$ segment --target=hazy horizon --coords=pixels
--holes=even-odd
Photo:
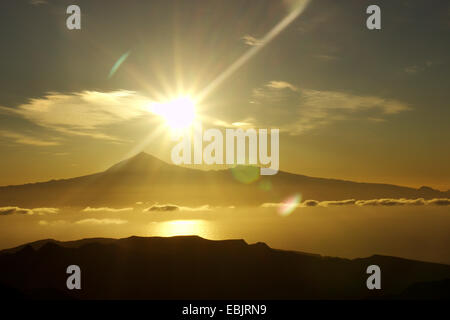
[[[275,208],[248,207],[244,208],[199,208],[195,211],[184,210],[168,211],[142,211],[150,204],[143,204],[128,208],[63,208],[57,213],[26,215],[12,215],[1,217],[4,222],[1,227],[0,250],[13,247],[37,240],[52,238],[61,241],[78,240],[84,238],[125,238],[131,236],[156,236],[197,235],[211,240],[243,239],[249,243],[263,242],[276,249],[291,250],[350,259],[367,257],[378,254],[431,262],[450,264],[450,236],[447,231],[450,225],[450,218],[447,207],[319,207],[299,208],[287,217],[280,217]],[[403,223],[408,219],[408,224]]]

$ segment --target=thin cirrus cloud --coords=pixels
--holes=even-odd
[[[261,87],[253,90],[253,101],[259,105],[263,106],[278,107],[282,106],[287,108],[283,108],[284,112],[289,109],[288,119],[279,125],[281,130],[289,133],[293,135],[297,135],[316,128],[341,120],[360,119],[363,112],[370,112],[376,116],[365,117],[366,120],[376,119],[380,122],[385,120],[388,116],[411,110],[411,107],[401,101],[375,96],[356,95],[342,92],[307,89],[300,88],[285,81],[272,81]],[[296,120],[288,120],[294,118]],[[259,122],[263,122],[261,118]]]
[[[246,45],[253,46],[259,46],[263,44],[264,43],[260,40],[250,35],[246,35],[241,38],[241,39]]]
[[[133,208],[132,207],[120,208],[101,207],[100,207],[87,207],[83,209],[82,212],[128,212],[133,210]]]
[[[7,130],[0,130],[0,137],[8,140],[14,143],[41,147],[48,146],[55,146],[60,145],[60,142],[55,140],[54,138],[52,139],[48,139],[48,140],[35,137],[35,136],[28,135]]]
[[[150,115],[147,107],[151,101],[146,97],[134,91],[120,90],[108,92],[90,91],[77,92],[66,94],[55,92],[51,92],[40,98],[29,99],[28,103],[22,104],[15,108],[0,107],[0,111],[15,115],[23,118],[41,127],[59,132],[65,135],[86,136],[98,139],[116,141],[122,141],[121,139],[104,133],[103,129],[107,126],[134,119],[144,115]],[[7,135],[12,139],[22,143],[48,145],[53,145],[58,142],[43,142],[13,133],[4,132],[3,136]]]
[[[209,205],[205,205],[197,207],[177,206],[179,205],[169,204],[164,204],[162,205],[156,204],[143,210],[143,212],[161,212],[182,211],[196,212],[203,211],[212,211],[212,209]]]
[[[335,55],[323,54],[318,54],[314,56],[314,57],[322,61],[334,61],[339,60],[339,57]]]
[[[36,208],[30,209],[26,208],[22,208],[15,206],[8,206],[6,207],[0,207],[0,216],[3,215],[19,214],[34,215],[34,214],[39,215],[51,214],[55,214],[59,212],[59,208]]]
[[[228,122],[224,120],[220,119],[216,119],[211,122],[214,125],[223,128],[234,128],[232,127],[241,128],[254,128],[255,126],[255,119],[252,117],[248,117],[239,121],[232,122]]]
[[[450,198],[438,198],[427,200],[422,198],[414,199],[403,199],[383,198],[380,199],[360,200],[351,199],[341,200],[325,201],[321,201],[310,199],[298,204],[297,207],[322,207],[345,206],[403,206],[407,205],[418,206],[426,206],[430,205],[439,206],[446,206],[450,205]],[[285,203],[265,203],[260,206],[266,208],[275,208],[282,207]]]
[[[58,226],[66,224],[68,222],[65,220],[57,220],[51,221],[43,220],[39,220],[38,223],[38,225],[43,226]]]
[[[283,81],[272,81],[265,85],[267,88],[278,89],[286,89],[286,88],[296,92],[298,89],[297,87],[287,82]]]
[[[428,60],[423,63],[415,65],[411,65],[404,68],[404,72],[409,75],[415,75],[426,70],[427,69],[437,64],[440,64],[433,61]]]
[[[38,6],[48,4],[48,1],[46,0],[30,0],[29,4],[30,3],[33,6]]]
[[[79,220],[75,222],[76,224],[87,225],[119,225],[128,223],[128,221],[127,220],[119,219],[114,219],[104,218],[106,219],[88,218],[90,219],[85,219]]]

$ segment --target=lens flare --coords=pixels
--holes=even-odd
[[[260,174],[260,170],[258,167],[252,166],[246,166],[240,165],[235,167],[231,168],[231,172],[234,178],[235,179],[240,182],[245,184],[249,184],[254,182],[259,179]]]
[[[264,191],[270,191],[272,188],[272,184],[270,180],[266,179],[261,181],[260,180],[259,187],[260,189]]]
[[[109,73],[108,78],[109,79],[114,75],[123,62],[127,59],[131,52],[132,51],[128,51],[119,58],[116,62],[111,69]]]
[[[255,55],[264,47],[275,38],[288,26],[297,18],[302,14],[309,4],[310,0],[295,0],[289,5],[291,8],[289,13],[276,25],[261,39],[258,41],[258,45],[253,46],[242,55],[223,72],[206,87],[202,91],[198,96],[198,100],[202,101],[223,82],[227,79],[245,64],[249,60]]]
[[[296,194],[289,197],[283,201],[281,205],[278,209],[278,213],[282,216],[287,216],[291,214],[297,207],[298,205],[301,201],[301,196],[300,194]]]

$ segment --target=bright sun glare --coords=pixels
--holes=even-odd
[[[210,236],[208,232],[209,228],[207,222],[203,220],[173,220],[159,223],[155,230],[154,228],[153,234],[160,236],[167,237],[185,235],[197,235],[201,236],[206,237]]]
[[[163,118],[167,126],[173,131],[181,131],[191,126],[194,122],[196,113],[195,108],[195,104],[193,100],[189,97],[184,96],[167,102],[154,104],[151,108],[151,111]]]

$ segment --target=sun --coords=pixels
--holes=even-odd
[[[196,111],[195,102],[190,97],[186,96],[182,96],[167,102],[152,104],[151,109],[152,112],[160,116],[164,119],[165,124],[170,128],[172,132],[179,132],[190,127],[194,123],[196,116]]]

